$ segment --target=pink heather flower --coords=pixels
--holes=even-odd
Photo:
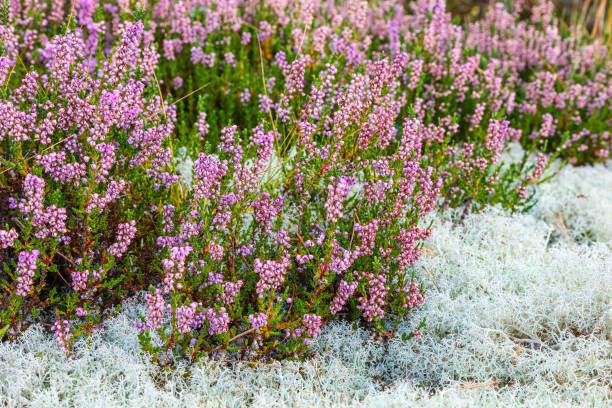
[[[35,235],[38,238],[43,239],[50,236],[55,238],[67,232],[65,224],[67,219],[66,208],[57,208],[54,204],[45,208],[44,210],[36,211],[31,223],[38,228],[38,230]]]
[[[343,203],[351,188],[355,183],[355,178],[348,176],[340,176],[337,180],[331,179],[327,189],[328,191],[328,195],[327,200],[324,206],[327,212],[327,218],[330,223],[335,223],[343,216]]]
[[[100,153],[99,163],[92,166],[97,173],[95,179],[97,182],[106,181],[106,177],[110,174],[108,173],[116,161],[116,155],[117,145],[108,143],[100,143],[95,146],[95,149]],[[75,178],[75,176],[84,177],[85,173],[85,165],[82,163],[79,169],[77,169],[82,171],[73,170],[75,174],[70,178]],[[78,165],[76,162],[74,166]]]
[[[89,270],[84,270],[82,271],[76,271],[72,273],[72,284],[73,290],[78,292],[86,289],[86,287],[88,279],[90,272]]]
[[[407,87],[411,90],[415,90],[417,87],[420,80],[423,69],[423,60],[419,59],[411,61],[410,83]]]
[[[537,159],[537,163],[532,176],[535,179],[539,179],[542,175],[546,166],[548,159],[546,155],[542,153],[538,153]]]
[[[256,315],[250,314],[248,318],[253,329],[259,329],[267,325],[267,316],[265,313],[261,312],[260,313]]]
[[[18,238],[18,234],[16,230],[12,228],[8,231],[4,230],[0,230],[0,249],[5,249],[14,245],[14,240]]]
[[[203,65],[207,66],[210,68],[214,67],[216,59],[216,53],[213,52],[209,54],[204,54],[201,61]]]
[[[358,282],[353,282],[349,283],[344,280],[340,281],[338,290],[335,297],[333,298],[332,303],[330,307],[330,311],[333,316],[340,311],[344,306],[348,300],[353,294],[358,286]]]
[[[84,309],[80,307],[78,308],[77,308],[75,312],[76,312],[77,316],[81,317],[82,318],[87,316],[88,314],[87,310]]]
[[[216,261],[220,261],[223,257],[225,249],[224,247],[218,244],[213,241],[209,244],[209,253],[210,255],[212,260]]]
[[[208,277],[208,285],[219,284],[223,282],[223,276],[221,273],[217,273],[210,271]]]
[[[285,84],[287,93],[290,99],[295,95],[303,95],[303,91],[305,83],[304,78],[306,65],[308,64],[309,60],[308,56],[304,56],[306,57],[299,58],[292,62],[285,80]]]
[[[0,84],[4,84],[5,80],[9,73],[10,69],[13,65],[13,63],[10,58],[6,56],[2,56],[1,58],[0,56]]]
[[[272,35],[274,31],[272,26],[266,21],[262,21],[259,26],[260,30],[260,31],[258,35],[259,41],[264,42]]]
[[[398,260],[400,271],[411,265],[417,260],[418,260],[421,254],[421,250],[418,246],[417,241],[425,239],[430,235],[431,231],[430,229],[422,230],[415,226],[413,226],[408,229],[404,228],[400,230],[399,236],[396,238],[400,246],[401,250]]]
[[[202,49],[198,47],[192,47],[190,51],[191,51],[191,55],[190,59],[193,64],[202,63],[204,62],[205,56]]]
[[[32,289],[33,281],[37,267],[36,262],[41,252],[35,249],[30,252],[22,251],[18,254],[18,260],[16,272],[17,276],[17,284],[16,293],[20,296],[27,296]]]
[[[361,245],[358,246],[357,251],[362,255],[372,255],[375,248],[375,243],[376,237],[380,222],[379,219],[375,219],[366,225],[362,225],[358,223],[355,224],[355,231],[359,232],[359,236],[361,239]]]
[[[86,170],[86,163],[66,163],[67,158],[65,152],[53,152],[45,155],[38,155],[36,158],[36,164],[44,166],[45,172],[51,176],[57,182],[64,182],[72,181],[77,187],[85,176]]]
[[[302,265],[313,259],[315,257],[311,254],[306,254],[308,255],[296,255],[296,261],[300,264]]]
[[[232,304],[235,300],[239,292],[243,285],[243,281],[239,280],[235,282],[225,282],[223,289],[223,294],[219,296],[219,300],[227,304]]]
[[[97,270],[93,270],[92,272],[92,276],[94,281],[99,281],[101,278],[104,271],[103,267],[101,267]]]
[[[403,292],[405,295],[406,303],[403,304],[403,307],[409,309],[420,306],[427,298],[427,294],[420,292],[420,288],[416,282],[410,282],[407,287],[403,288]]]
[[[416,157],[418,158],[421,152],[423,135],[422,123],[419,119],[407,117],[404,121],[400,145],[397,154],[400,159],[405,163]],[[388,161],[382,159],[375,162],[378,166],[377,172],[381,175],[392,175],[389,169],[389,165]]]
[[[517,185],[515,192],[516,191],[520,199],[525,200],[527,197],[527,186],[521,184]]]
[[[321,317],[315,314],[305,314],[303,317],[303,322],[306,329],[307,335],[313,338],[315,338],[321,333],[321,329],[322,321]]]
[[[249,147],[253,146],[257,146],[257,157],[254,169],[256,173],[260,173],[265,170],[272,152],[275,138],[274,136],[274,132],[265,132],[263,126],[261,124],[253,129],[253,134],[250,139]]]
[[[357,307],[357,309],[362,310],[364,316],[368,321],[372,321],[374,317],[383,318],[385,314],[384,307],[386,306],[386,302],[385,298],[388,292],[388,288],[386,285],[386,276],[369,274],[368,291],[369,297],[362,297],[359,299],[361,303]]]
[[[182,88],[183,84],[183,80],[182,77],[178,76],[176,76],[173,80],[173,85],[175,90]]]
[[[230,321],[229,315],[226,310],[225,307],[221,307],[218,313],[213,310],[215,309],[209,308],[207,311],[206,316],[210,326],[209,329],[209,335],[226,333],[229,329],[228,325]]]
[[[132,23],[127,23],[122,27],[123,31],[120,44],[115,50],[111,58],[106,63],[104,68],[105,76],[111,84],[115,84],[125,77],[125,74],[137,68],[141,62],[140,53],[140,45],[144,28],[143,22],[140,21]]]
[[[127,184],[124,180],[121,179],[118,181],[113,180],[109,183],[107,191],[104,196],[101,196],[97,193],[92,194],[88,203],[87,202],[86,211],[89,215],[94,209],[98,209],[98,213],[102,213],[107,205],[115,201],[119,196],[126,188]]]
[[[261,226],[264,231],[268,231],[272,222],[277,216],[283,205],[284,199],[279,197],[273,201],[270,200],[270,193],[264,192],[258,197],[252,205],[254,209],[255,219]]]
[[[542,138],[547,138],[553,135],[555,130],[554,120],[553,116],[549,113],[547,113],[542,116],[542,122],[539,134]]]
[[[43,179],[31,174],[28,174],[25,179],[23,188],[24,190],[25,199],[21,199],[19,203],[19,209],[24,215],[35,211],[42,212],[43,205],[42,202],[44,193],[45,183]]]
[[[345,250],[339,246],[334,238],[333,244],[334,250],[328,270],[336,274],[341,274],[351,266],[359,255],[356,251]]]
[[[483,102],[476,105],[476,108],[474,113],[471,118],[471,129],[475,128],[479,125],[482,120],[486,106],[486,103]]]
[[[204,137],[208,134],[209,130],[209,125],[206,121],[207,115],[205,112],[201,112],[200,111],[198,120],[196,124],[196,128],[198,129],[198,134],[199,140],[204,140]]]
[[[147,294],[145,298],[147,302],[147,323],[146,325],[147,329],[153,328],[154,329],[160,329],[165,321],[165,313],[169,306],[164,300],[160,290],[157,288],[153,294]]]
[[[267,83],[267,88],[268,92],[272,92],[276,82],[276,77],[272,76],[268,78]]]
[[[243,32],[241,36],[241,45],[245,46],[249,44],[251,40],[251,33],[249,32]]]
[[[415,339],[417,339],[422,336],[422,333],[418,330],[414,330],[413,333]]]
[[[268,113],[271,109],[273,105],[273,102],[267,95],[263,94],[259,94],[259,108],[260,112],[264,113]]]
[[[244,104],[245,103],[249,102],[251,98],[251,96],[250,92],[248,88],[245,88],[240,94],[240,102]]]
[[[180,289],[182,288],[182,284],[175,281],[181,279],[186,269],[185,263],[187,257],[193,248],[189,246],[185,246],[183,247],[172,247],[170,250],[170,255],[169,259],[163,259],[162,263],[166,272],[163,281],[164,285],[163,292],[168,293],[175,288]]]
[[[32,250],[31,252],[21,251],[18,256],[18,261],[16,273],[17,275],[17,287],[16,291],[17,295],[26,297],[32,289],[33,283],[33,279],[35,275],[35,271],[37,268],[36,261],[41,253],[37,250]]]
[[[177,308],[176,313],[176,326],[179,332],[184,334],[191,332],[195,325],[194,320],[195,315],[196,317],[196,310],[200,303],[192,302],[189,306],[183,305]]]
[[[111,255],[116,257],[120,257],[126,252],[129,245],[136,234],[137,230],[135,226],[136,224],[135,220],[132,220],[127,223],[119,224],[117,234],[117,241],[108,248],[107,252]]]
[[[509,130],[509,122],[505,120],[501,121],[493,119],[490,119],[489,125],[486,137],[485,143],[488,151],[492,153],[493,155],[491,159],[491,163],[497,163],[501,155],[504,146],[504,142],[508,139],[509,135],[508,128]]]
[[[194,199],[199,200],[204,198],[211,199],[218,194],[218,190],[221,184],[221,179],[224,177],[228,170],[227,160],[221,161],[213,156],[200,153],[193,167],[194,177]]]
[[[236,60],[234,54],[231,52],[225,52],[224,55],[225,62],[230,65],[234,68],[236,68]]]
[[[70,346],[69,343],[72,337],[71,330],[71,326],[69,320],[57,320],[51,328],[54,332],[54,337],[56,340],[59,347],[68,351]]]
[[[280,261],[263,260],[256,258],[254,262],[254,266],[255,272],[260,278],[256,285],[256,291],[259,297],[262,298],[265,290],[275,290],[283,283],[286,272],[289,265],[289,262],[288,258],[284,258]]]
[[[175,210],[174,206],[170,204],[167,204],[162,207],[162,214],[163,218],[162,221],[163,232],[167,234],[171,233],[174,229],[174,224],[173,220],[174,216],[174,210]]]

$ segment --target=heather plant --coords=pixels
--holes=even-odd
[[[559,157],[578,164],[609,158],[611,69],[606,48],[562,32],[546,0],[529,9],[496,5],[482,18],[460,26],[439,1],[392,2],[278,1],[76,1],[3,2],[0,29],[0,257],[3,301],[0,305],[0,330],[14,337],[39,314],[54,311],[53,327],[59,345],[69,350],[72,337],[91,331],[126,296],[146,288],[147,315],[137,324],[144,347],[162,363],[171,352],[195,359],[203,354],[235,353],[244,358],[300,356],[325,323],[338,316],[360,321],[379,338],[393,337],[402,318],[426,299],[411,266],[419,258],[422,241],[433,232],[424,219],[439,207],[463,207],[463,214],[495,204],[521,211],[533,204],[531,186],[552,176],[548,166]],[[520,161],[505,163],[501,158],[511,142],[520,142],[525,152]],[[418,337],[424,321],[412,333]]]
[[[173,130],[171,108],[164,108],[159,98],[148,91],[158,55],[147,38],[142,23],[126,23],[121,28],[120,41],[109,56],[92,68],[87,60],[83,41],[72,31],[52,38],[36,70],[15,70],[2,78],[4,95],[0,103],[0,157],[2,168],[0,175],[1,219],[2,303],[0,307],[1,326],[10,326],[9,336],[14,336],[29,322],[28,318],[50,308],[56,310],[57,321],[53,328],[57,334],[59,344],[68,348],[70,337],[92,329],[108,311],[109,307],[142,284],[139,264],[146,263],[151,227],[151,206],[165,199],[167,188],[177,181],[177,177],[169,172],[172,152],[166,145],[168,136]]]
[[[513,97],[506,89],[501,93],[500,83],[489,77],[497,72],[494,64],[483,73],[479,59],[463,50],[464,36],[460,27],[452,24],[450,17],[439,4],[430,9],[421,3],[421,8],[414,7],[414,15],[404,15],[397,8],[390,24],[397,25],[406,20],[415,32],[394,34],[393,42],[381,43],[386,37],[378,32],[373,40],[367,34],[362,42],[348,42],[351,31],[359,38],[368,33],[362,24],[350,26],[351,19],[358,18],[349,13],[327,37],[302,38],[299,46],[283,47],[276,35],[288,34],[290,23],[278,17],[279,34],[272,30],[268,21],[259,29],[249,24],[241,26],[241,35],[227,36],[227,29],[216,35],[210,33],[188,46],[185,42],[189,36],[174,34],[170,41],[182,50],[189,46],[189,52],[182,59],[173,51],[171,59],[174,66],[184,67],[188,56],[206,87],[212,87],[217,95],[206,93],[199,99],[197,121],[198,139],[215,143],[219,128],[229,123],[250,127],[272,115],[285,145],[287,136],[292,139],[296,129],[305,124],[301,108],[310,102],[322,104],[326,94],[336,87],[348,84],[353,76],[363,71],[376,46],[393,59],[405,47],[412,62],[404,68],[401,90],[391,97],[404,114],[420,120],[419,129],[427,134],[424,142],[432,165],[445,174],[447,205],[459,205],[476,200],[481,206],[502,202],[507,208],[516,208],[528,200],[527,186],[538,181],[524,160],[520,165],[505,166],[498,162],[500,153],[510,140],[520,140],[522,130],[508,125],[500,100]],[[382,131],[374,123],[380,120],[388,126],[403,127],[402,121],[389,122],[387,108],[381,104],[370,117],[368,133]],[[327,74],[326,89],[312,93],[319,76],[328,73],[329,66],[333,66],[336,74]],[[232,55],[232,63],[202,60],[222,55]],[[188,133],[183,142],[198,151],[197,141]],[[540,146],[550,134],[537,135],[531,146]],[[252,74],[246,75],[249,54],[252,66],[262,66]],[[316,106],[313,119],[318,121],[322,106]],[[486,100],[496,101],[490,108]]]
[[[367,133],[367,115],[348,116],[355,110],[364,109],[355,97],[356,86],[348,86],[339,97],[339,109],[322,117],[330,119],[329,130],[321,132],[304,121],[299,133],[298,148],[279,160],[271,160],[278,150],[280,136],[270,124],[261,124],[248,133],[248,144],[235,126],[223,128],[216,153],[200,153],[193,169],[193,190],[184,209],[167,208],[162,212],[159,226],[164,233],[157,240],[161,249],[158,269],[163,278],[163,283],[147,296],[148,312],[146,319],[138,324],[147,349],[162,357],[172,348],[195,359],[201,352],[230,351],[249,357],[271,354],[279,356],[295,356],[310,339],[320,334],[320,326],[340,313],[362,318],[375,332],[392,337],[401,318],[426,299],[409,266],[418,259],[422,242],[432,231],[421,221],[434,207],[442,185],[433,168],[421,166],[419,151],[409,147],[419,143],[419,134],[406,134],[403,143],[391,143],[386,133],[357,149],[355,140],[374,137]],[[382,89],[396,79],[402,64],[400,59],[390,66],[384,59],[373,65],[367,81],[373,92],[363,98],[367,108],[383,98]],[[147,332],[156,328],[164,341],[164,347],[152,346]]]
[[[542,0],[526,12],[520,1],[514,3],[511,13],[498,4],[482,19],[463,27],[453,23],[442,2],[426,0],[400,5],[392,2],[370,5],[366,2],[277,2],[239,5],[222,2],[183,1],[176,6],[166,1],[107,4],[95,2],[54,2],[53,6],[37,2],[11,9],[17,24],[31,24],[32,16],[38,16],[46,29],[55,27],[63,9],[87,39],[88,55],[95,60],[99,43],[112,44],[120,20],[135,17],[148,19],[157,46],[163,57],[158,73],[160,86],[167,98],[180,97],[177,125],[181,141],[197,154],[197,140],[192,137],[194,124],[200,121],[200,113],[205,107],[212,142],[221,129],[231,123],[248,128],[256,126],[269,109],[285,109],[279,96],[285,86],[283,61],[293,61],[307,55],[310,61],[323,65],[326,58],[345,57],[348,67],[357,65],[381,51],[394,57],[401,51],[409,52],[413,77],[406,85],[409,106],[421,101],[425,112],[432,110],[434,123],[457,114],[462,141],[470,143],[472,126],[481,122],[488,123],[487,116],[498,112],[511,121],[516,136],[530,153],[536,149],[560,154],[574,162],[599,160],[609,155],[609,108],[606,104],[610,80],[610,68],[605,47],[566,35],[555,18],[550,3]],[[12,39],[11,48],[27,57],[36,42],[36,33],[29,32],[22,45]],[[181,98],[196,92],[205,100],[199,103],[197,97]],[[39,35],[42,43],[47,36]]]
[[[328,63],[317,73],[318,81],[306,81],[303,62],[283,60],[288,85],[280,97],[289,109],[275,117],[291,135],[283,137],[276,129],[274,118],[255,127],[250,136],[240,136],[236,126],[223,128],[217,150],[199,154],[193,170],[193,196],[178,223],[172,221],[176,208],[164,209],[160,225],[165,234],[176,228],[175,235],[161,235],[157,242],[163,248],[159,267],[164,284],[146,297],[150,309],[145,320],[138,324],[147,349],[162,357],[172,348],[195,359],[201,352],[234,351],[247,358],[274,352],[283,357],[299,351],[306,340],[317,335],[321,324],[342,311],[366,321],[375,332],[393,337],[397,323],[407,312],[425,299],[409,268],[420,255],[420,242],[432,232],[418,223],[434,208],[445,183],[430,162],[439,166],[439,148],[449,144],[432,138],[419,118],[405,118],[401,133],[395,127],[404,102],[397,97],[403,71],[408,65],[407,53],[400,53],[395,59],[364,60],[361,73],[344,70],[346,84],[338,80],[338,66]],[[457,150],[451,151],[448,167],[475,168],[466,175],[446,173],[444,177],[478,183],[498,160],[508,132],[508,122],[492,120],[483,139],[483,148],[460,164],[453,164]],[[146,332],[156,328],[166,346],[153,346]],[[525,181],[540,179],[547,162],[539,159],[536,170]],[[428,151],[423,145],[427,139],[436,150]],[[286,150],[293,137],[298,148]],[[389,326],[389,315],[397,320]],[[495,186],[493,176],[486,180]],[[169,293],[170,303],[162,296]]]
[[[497,73],[492,73],[503,89],[510,89],[512,98],[506,105],[505,112],[515,126],[522,132],[520,140],[525,147],[535,145],[541,150],[560,153],[572,163],[580,163],[605,160],[610,157],[610,129],[612,122],[610,99],[612,92],[612,66],[610,60],[610,50],[599,39],[587,42],[562,30],[551,1],[541,1],[527,11],[523,2],[513,2],[511,8],[507,9],[500,5],[489,10],[485,17],[468,25],[466,44],[480,55],[495,64]]]

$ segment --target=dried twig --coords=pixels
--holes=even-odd
[[[255,328],[251,328],[251,329],[245,331],[231,338],[227,343],[228,344],[232,342],[237,339],[249,334],[256,330]],[[225,345],[220,345],[213,349],[213,353],[214,352],[222,348]]]
[[[450,356],[457,348],[461,347],[461,345],[460,343],[456,343],[454,347],[445,355],[441,358],[441,361],[445,360],[448,356]]]
[[[567,228],[564,221],[563,217],[560,211],[557,212],[552,214],[555,223],[565,238],[571,241],[571,239],[567,231]]]
[[[431,249],[424,246],[422,248],[422,252],[430,256],[434,256],[439,254],[435,251]]]
[[[422,267],[428,275],[429,275],[433,282],[439,292],[441,292],[441,290],[437,282],[429,270],[423,265]]]
[[[500,384],[500,382],[498,381],[494,381],[486,383],[470,384],[462,385],[459,387],[455,389],[457,390],[465,390],[479,388],[490,386],[496,386]]]
[[[164,117],[166,117],[167,116],[166,111],[165,104],[159,81],[154,71],[153,72],[153,76],[156,82],[157,87],[159,96],[161,100],[161,105],[163,112]]]
[[[197,92],[203,89],[209,85],[210,83],[211,82],[207,83],[195,90],[194,90],[183,96],[178,99],[170,104],[171,105],[172,105],[176,104],[192,95]]]
[[[311,362],[315,371],[315,374],[317,378],[317,380],[319,384],[321,391],[323,391],[323,387],[321,382],[319,374],[318,369],[315,363],[313,362],[316,360],[312,359]]]

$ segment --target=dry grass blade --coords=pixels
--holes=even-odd
[[[438,291],[441,292],[441,290],[437,282],[429,270],[423,265],[422,267],[428,275],[432,280]]]
[[[567,228],[562,215],[560,211],[557,212],[552,214],[553,220],[554,220],[556,225],[562,234],[566,239],[571,240],[571,238],[568,233]]]
[[[499,380],[486,383],[470,384],[463,385],[455,389],[458,390],[466,390],[478,388],[493,386],[496,386],[500,384]]]
[[[173,105],[174,105],[185,99],[194,94],[207,87],[210,83],[211,82],[207,83],[183,96],[170,104]]]

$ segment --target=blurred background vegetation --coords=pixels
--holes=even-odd
[[[592,39],[596,38],[612,48],[612,0],[553,0],[557,10],[557,16],[561,17],[562,25],[576,34],[581,34]],[[446,0],[448,10],[461,19],[471,19],[484,13],[487,7],[501,1],[479,0]],[[534,0],[525,0],[525,7],[528,11]],[[512,5],[512,1],[507,0],[501,2]]]

